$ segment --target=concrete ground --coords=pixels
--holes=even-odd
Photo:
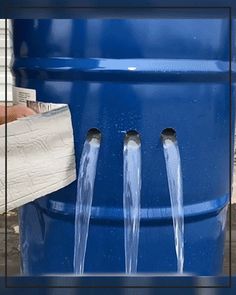
[[[9,212],[7,218],[7,232],[8,262],[7,261],[8,268],[8,275],[14,275],[19,274],[20,270],[20,266],[19,237],[19,233],[18,220],[17,211],[15,210],[16,211]],[[0,276],[4,274],[5,272],[5,215],[3,214],[1,215],[0,216]]]
[[[234,170],[233,181],[232,179],[233,183],[233,187],[232,200],[231,199],[232,204],[236,204],[236,146],[235,144],[235,149],[234,160]],[[236,144],[236,135],[235,137],[235,142]]]
[[[231,270],[232,274],[236,275],[236,204],[233,204],[231,207]],[[230,248],[229,239],[229,221],[228,219],[227,226],[227,231],[225,243],[225,247],[224,264],[224,272],[225,274],[229,274],[229,261],[230,263],[229,256],[229,246]]]

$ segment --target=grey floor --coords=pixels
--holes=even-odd
[[[8,275],[15,275],[19,274],[20,270],[20,262],[19,241],[18,243],[19,236],[18,231],[19,233],[18,222],[17,211],[13,211],[8,214],[7,219],[7,223],[8,227],[7,232],[8,263],[7,261],[8,269]],[[231,243],[231,269],[233,274],[236,274],[236,203],[231,208],[232,212],[231,217],[231,238],[232,236]],[[5,216],[0,214],[0,274],[5,274]],[[224,273],[229,274],[229,234],[227,230],[225,245]]]
[[[18,220],[17,211],[12,211],[14,212],[9,212],[7,218],[7,246],[8,250],[6,251],[8,252],[7,259],[8,257],[7,265],[7,269],[8,275],[15,275],[20,273],[20,260],[19,243],[18,224]],[[5,273],[5,217],[4,215],[0,215],[0,275]]]
[[[236,204],[233,204],[231,207],[231,268],[232,274],[236,274]],[[229,240],[229,231],[228,229],[226,236],[225,245],[224,268],[224,272],[225,274],[229,274],[229,245],[230,247]],[[229,220],[227,224],[229,230],[229,222]]]

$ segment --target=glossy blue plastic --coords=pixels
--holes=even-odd
[[[125,271],[123,214],[123,145],[125,133],[130,130],[138,131],[141,137],[142,159],[141,221],[138,266],[138,272],[176,272],[176,260],[170,202],[164,156],[160,135],[163,129],[171,127],[176,130],[183,170],[185,226],[185,272],[204,275],[215,275],[222,271],[226,208],[229,201],[230,171],[230,131],[230,93],[229,64],[230,60],[229,39],[230,30],[228,9],[208,9],[169,9],[153,15],[151,10],[146,10],[144,16],[127,13],[123,18],[95,17],[81,19],[17,20],[13,21],[14,57],[13,69],[16,86],[36,89],[38,101],[68,103],[71,110],[76,152],[77,170],[85,138],[89,129],[97,128],[101,131],[102,139],[97,168],[92,211],[85,262],[85,273],[120,273]],[[76,181],[69,186],[22,207],[20,219],[22,261],[23,273],[33,275],[48,273],[73,273],[74,227],[74,215],[76,192]]]

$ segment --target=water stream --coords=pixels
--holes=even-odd
[[[124,156],[123,173],[124,178],[123,181],[123,199],[124,221],[124,228],[125,236],[124,234],[125,252],[125,270],[126,274],[133,274],[137,272],[138,252],[139,239],[140,217],[140,202],[141,180],[141,146],[139,136],[135,131],[127,133],[124,145],[123,158]]]
[[[74,258],[73,262],[75,274],[84,274],[84,266],[88,235],[93,195],[93,191],[96,172],[97,162],[100,144],[101,137],[99,131],[90,131],[85,142],[82,153],[79,170],[77,185],[77,197],[75,209],[75,227]]]
[[[171,203],[172,214],[174,233],[175,244],[175,248],[177,259],[177,273],[183,273],[184,261],[184,220],[183,197],[182,172],[181,167],[181,162],[178,145],[175,135],[168,133],[170,134],[163,134],[163,144],[166,166],[168,182],[169,191]]]
[[[141,145],[139,135],[135,132],[128,132],[125,139],[123,154],[124,159],[123,168],[123,199],[124,221],[125,267],[126,274],[133,274],[137,273],[140,220],[140,204],[141,182]],[[80,164],[78,178],[77,197],[75,211],[75,232],[74,255],[74,274],[83,274],[90,218],[96,169],[101,137],[99,132],[90,132],[84,144]],[[174,232],[175,247],[177,259],[177,273],[183,273],[184,261],[184,220],[183,199],[182,176],[180,155],[176,138],[173,134],[167,133],[162,136],[170,197]]]

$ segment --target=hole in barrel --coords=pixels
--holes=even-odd
[[[140,136],[138,132],[134,130],[131,130],[127,132],[125,136],[125,145],[138,145],[138,147],[141,143],[140,140]]]
[[[176,140],[176,133],[175,129],[171,128],[167,128],[163,130],[161,134],[161,138],[163,142],[165,140],[167,139]]]
[[[94,140],[98,142],[99,144],[101,140],[101,132],[96,128],[92,128],[88,131],[87,135],[86,140],[90,142],[92,140]]]

